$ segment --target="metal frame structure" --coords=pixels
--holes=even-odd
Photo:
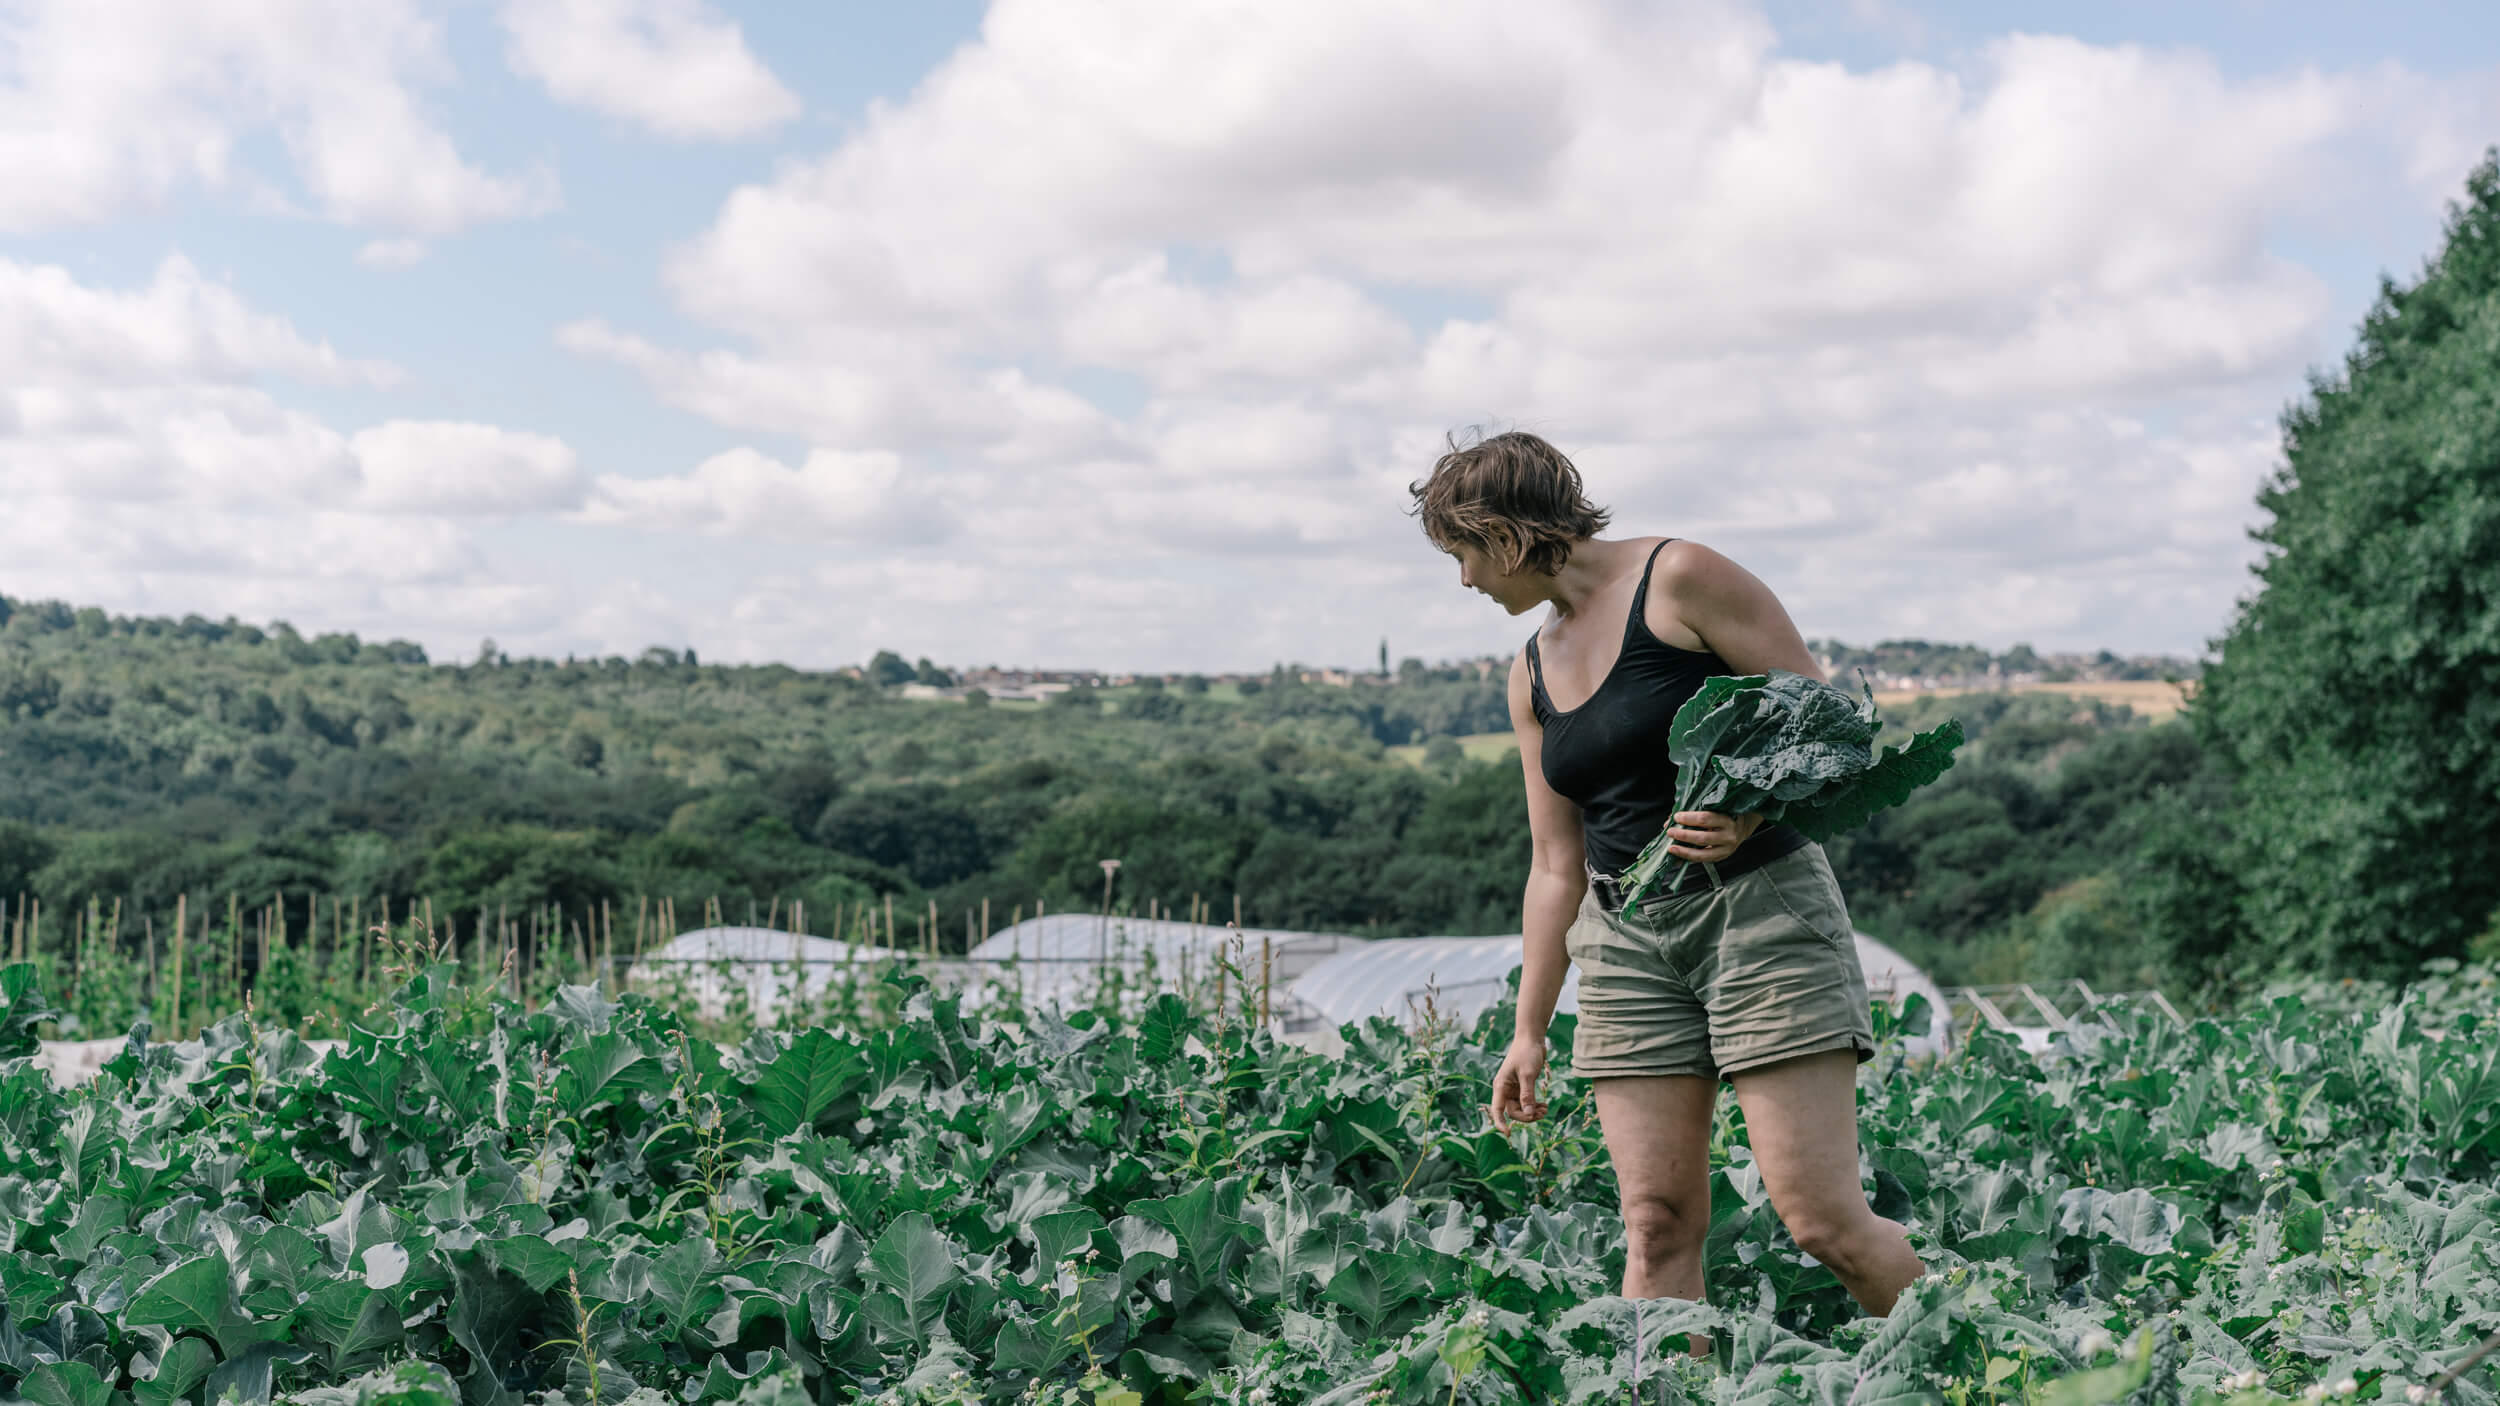
[[[1945,988],[1947,1003],[1961,1030],[1976,1027],[1958,1023],[1964,1010],[1995,1029],[2013,1034],[2062,1032],[2088,1020],[2106,1024],[2101,1014],[2107,1007],[2141,1002],[2155,1008],[2175,1023],[2184,1026],[2187,1020],[2159,989],[2104,994],[2080,978],[2062,982]],[[2005,1005],[2026,1006],[2041,1017],[2040,1023],[2018,1022],[2006,1013]]]

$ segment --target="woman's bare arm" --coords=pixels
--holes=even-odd
[[[1576,916],[1586,887],[1582,822],[1577,806],[1548,787],[1541,770],[1542,731],[1532,704],[1530,677],[1524,651],[1514,658],[1508,689],[1509,708],[1522,762],[1532,840],[1532,860],[1523,898],[1523,960],[1514,1039],[1532,1039],[1540,1049],[1569,968],[1564,935]]]

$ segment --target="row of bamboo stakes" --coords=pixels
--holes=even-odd
[[[581,967],[611,969],[619,952],[614,909],[603,899],[595,913],[569,913],[559,904],[526,913],[526,925],[514,922],[508,906],[499,906],[493,923],[497,941],[489,948],[486,913],[479,912],[469,951],[483,970],[511,955],[522,985],[551,944],[560,952],[568,944]],[[342,953],[351,964],[345,975],[361,986],[377,974],[376,934],[400,923],[418,923],[442,940],[456,961],[461,950],[456,919],[448,934],[436,927],[432,899],[410,899],[401,911],[388,896],[376,904],[377,927],[366,926],[363,898],[329,895],[327,962],[323,961],[321,895],[300,896],[310,918],[309,953],[325,974],[337,974]],[[228,892],[224,906],[223,967],[238,1003],[276,952],[290,947],[288,896],[282,892],[245,914],[239,893]],[[118,955],[123,941],[121,898],[114,899],[108,914],[92,896],[82,910],[74,907],[64,997],[73,1004],[99,944]],[[835,908],[834,933],[853,932],[866,945],[905,951],[892,894]],[[33,961],[43,950],[44,910],[41,899],[21,892],[13,905],[0,895],[0,930],[11,962]],[[655,938],[663,944],[682,931],[674,897],[639,898],[629,934],[628,961],[639,959]],[[193,926],[189,893],[178,894],[170,947],[170,1028],[184,1030],[181,1008]],[[938,956],[939,906],[930,898],[923,913],[914,915],[916,946],[928,958]],[[147,990],[151,1003],[159,987],[159,949],[152,913],[142,917]],[[992,903],[986,898],[964,911],[966,952],[992,931]],[[203,902],[198,911],[198,943],[217,952],[216,908]],[[716,895],[701,905],[704,926],[726,925],[725,906]],[[1214,904],[1192,893],[1188,922],[1211,925]],[[789,928],[794,940],[808,933],[804,901],[792,901]],[[775,896],[761,926],[781,931],[781,898]],[[1169,906],[1148,898],[1149,920],[1174,918]],[[1241,926],[1241,898],[1232,899],[1233,926]],[[1022,923],[1023,906],[1013,908],[1009,927]],[[1046,904],[1035,902],[1035,917],[1046,916]],[[749,901],[748,923],[756,926],[753,900]]]

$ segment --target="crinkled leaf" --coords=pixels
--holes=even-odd
[[[1678,769],[1676,809],[1763,814],[1767,823],[1784,820],[1813,840],[1823,841],[1861,825],[1875,812],[1901,803],[1910,793],[1942,776],[1963,736],[1958,723],[1950,720],[1899,748],[1887,747],[1879,758],[1869,750],[1879,725],[1870,690],[1857,700],[1835,686],[1776,669],[1760,676],[1712,676],[1679,708],[1668,729],[1667,748]],[[1681,883],[1684,864],[1669,853],[1664,833],[1652,838],[1626,872],[1626,915],[1662,883]]]

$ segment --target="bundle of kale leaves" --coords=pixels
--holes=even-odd
[[[1900,803],[1947,771],[1964,736],[1957,719],[1914,736],[1906,746],[1871,750],[1880,725],[1869,688],[1861,700],[1836,687],[1792,672],[1773,670],[1759,676],[1712,676],[1675,714],[1668,733],[1668,752],[1679,768],[1675,811],[1712,811],[1732,815],[1761,812],[1764,825],[1784,821],[1819,842],[1863,824],[1877,811]],[[1647,845],[1625,874],[1624,918],[1629,919],[1672,864],[1676,869],[1668,891],[1680,886],[1693,863],[1670,855],[1664,831]],[[1717,867],[1703,864],[1715,886]]]

